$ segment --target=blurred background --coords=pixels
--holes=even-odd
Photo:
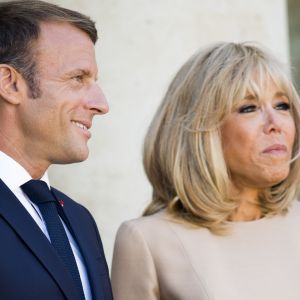
[[[95,217],[103,240],[108,263],[111,264],[113,245],[117,229],[124,220],[139,217],[151,198],[151,188],[145,176],[142,165],[142,145],[146,130],[171,79],[180,66],[201,46],[218,41],[258,41],[268,48],[285,63],[291,63],[296,81],[300,84],[300,60],[299,56],[300,44],[300,1],[293,0],[160,0],[56,0],[51,2],[82,12],[90,16],[96,21],[100,38],[96,47],[99,70],[99,82],[110,104],[110,113],[94,120],[92,131],[93,137],[90,142],[90,155],[88,160],[82,163],[64,166],[53,166],[49,171],[51,183],[87,207]]]

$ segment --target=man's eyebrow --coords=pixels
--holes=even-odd
[[[85,76],[92,77],[92,73],[89,69],[85,69],[79,68],[80,69],[75,69],[71,71],[66,74],[68,76],[85,75]],[[99,79],[98,78],[98,74],[95,75],[95,80]]]
[[[91,74],[90,70],[86,69],[82,69],[81,68],[77,69],[74,69],[68,72],[67,71],[67,75],[76,75],[80,74],[90,76],[88,75],[92,75]]]

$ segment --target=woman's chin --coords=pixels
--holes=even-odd
[[[258,177],[259,180],[258,183],[260,185],[264,188],[270,187],[278,184],[283,181],[288,177],[289,173],[289,168],[280,168],[282,169],[272,170],[272,172],[265,173],[267,172],[265,172],[259,176]]]

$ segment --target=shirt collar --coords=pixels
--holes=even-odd
[[[13,191],[19,188],[23,184],[32,179],[32,178],[28,172],[17,162],[12,158],[4,153],[5,152],[0,151],[0,177],[2,181],[6,184],[11,191]],[[49,187],[49,180],[47,172],[46,172],[41,179],[42,180],[46,182]]]

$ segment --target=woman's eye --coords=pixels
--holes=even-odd
[[[275,109],[279,110],[283,110],[286,111],[290,109],[290,104],[286,102],[281,102],[283,103],[278,103],[275,108]]]
[[[239,113],[249,113],[253,112],[257,110],[257,106],[255,105],[247,105],[240,107],[238,110]]]

